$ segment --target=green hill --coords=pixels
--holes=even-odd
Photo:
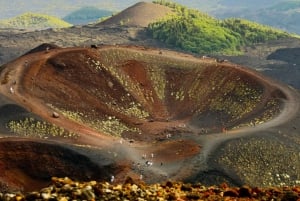
[[[152,23],[147,27],[152,37],[173,46],[175,46],[184,50],[196,53],[215,53],[236,54],[240,52],[240,48],[243,46],[291,36],[291,35],[283,31],[242,19],[233,19],[219,20],[197,10],[189,9],[178,4],[162,0],[158,0],[153,2],[173,8],[176,14],[171,15],[159,21]]]
[[[95,7],[84,7],[71,13],[64,17],[63,20],[64,20],[72,24],[87,24],[92,22],[96,22],[101,18],[110,16],[114,13],[111,11],[99,9]]]
[[[30,13],[25,13],[21,15],[10,19],[2,20],[0,22],[0,27],[4,28],[8,28],[29,29],[37,29],[56,28],[63,28],[72,26],[72,24],[70,24],[58,18],[51,16],[42,14]]]

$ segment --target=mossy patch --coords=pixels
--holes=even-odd
[[[22,120],[12,121],[7,122],[7,126],[11,132],[15,133],[22,136],[29,137],[47,138],[52,137],[74,138],[78,138],[79,136],[78,134],[71,132],[68,131],[61,127],[49,123],[44,121],[40,121],[33,118],[26,118]]]

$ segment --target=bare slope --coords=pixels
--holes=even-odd
[[[2,20],[0,22],[0,27],[3,28],[26,29],[37,29],[58,28],[64,28],[72,26],[72,25],[56,17],[42,14],[32,13],[25,13],[23,14],[10,19]]]
[[[140,2],[126,9],[106,20],[98,24],[99,25],[123,25],[132,26],[147,27],[149,23],[156,21],[161,18],[165,17],[168,14],[172,13],[172,10],[168,7],[146,2]]]
[[[203,59],[199,61],[192,58],[176,59],[170,56],[165,52],[161,55],[153,50],[148,52],[133,48],[116,48],[104,47],[99,51],[91,49],[78,49],[67,51],[58,51],[45,60],[28,61],[31,67],[24,70],[27,75],[22,81],[21,90],[32,97],[38,98],[59,112],[76,116],[75,120],[89,123],[91,127],[96,127],[97,121],[112,121],[119,122],[122,129],[117,131],[101,130],[105,133],[120,136],[125,131],[136,133],[143,132],[144,126],[150,120],[165,122],[172,121],[185,121],[197,128],[220,131],[222,127],[229,128],[236,127],[245,124],[257,124],[267,121],[277,115],[281,106],[280,99],[285,97],[283,93],[267,84],[259,76],[226,62],[217,62],[212,59]],[[48,53],[44,52],[46,58]]]
[[[28,191],[32,191],[49,184],[49,180],[55,175],[60,177],[64,177],[66,176],[71,177],[77,180],[89,180],[93,178],[97,180],[107,180],[110,174],[114,174],[115,169],[114,164],[107,164],[106,166],[100,167],[89,159],[89,158],[61,144],[53,144],[35,140],[33,141],[22,138],[17,139],[12,138],[10,139],[1,139],[0,142],[1,147],[0,151],[1,163],[0,191],[3,192],[3,186],[7,184],[10,188],[21,189]]]

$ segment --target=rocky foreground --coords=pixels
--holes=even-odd
[[[40,190],[39,192],[21,193],[0,193],[0,200],[10,201],[35,200],[57,200],[61,201],[74,200],[137,200],[174,200],[178,201],[193,200],[270,200],[293,201],[300,201],[300,186],[289,187],[252,188],[247,186],[239,187],[230,187],[225,184],[218,186],[207,187],[200,184],[186,184],[178,182],[166,182],[162,184],[157,184],[147,185],[134,183],[132,179],[128,178],[124,184],[113,184],[107,182],[101,183],[95,181],[85,182],[77,182],[67,178],[58,178],[54,177],[50,186]]]

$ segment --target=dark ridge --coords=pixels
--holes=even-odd
[[[269,55],[268,55],[267,59],[270,60],[278,60],[287,62],[293,64],[300,65],[300,48],[281,48],[283,49],[279,49]]]

